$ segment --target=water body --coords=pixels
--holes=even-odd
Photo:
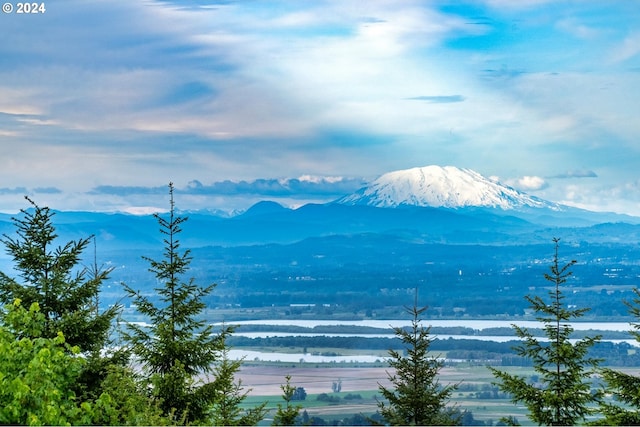
[[[226,324],[242,325],[297,326],[311,329],[317,326],[356,326],[378,328],[389,328],[389,334],[338,333],[298,332],[279,332],[275,331],[261,332],[243,332],[241,327],[233,335],[255,338],[299,336],[356,337],[383,338],[395,338],[392,327],[402,327],[411,325],[411,320],[358,320],[348,321],[326,320],[297,320],[273,319],[266,320],[229,322]],[[366,350],[362,350],[363,354],[344,356],[327,356],[298,353],[275,353],[239,350],[235,349],[230,352],[230,356],[234,358],[244,358],[248,360],[275,361],[296,363],[303,361],[309,363],[340,363],[349,362],[370,363],[384,361],[384,357],[366,354]],[[444,327],[465,327],[480,331],[491,328],[510,328],[513,324],[527,328],[541,328],[541,323],[537,321],[512,320],[508,321],[498,320],[432,320],[426,319],[422,322],[425,326]],[[630,324],[625,322],[573,322],[574,330],[585,331],[593,330],[604,331],[620,331],[625,332],[631,330]],[[506,342],[519,340],[514,336],[432,334],[433,338],[440,339],[467,339],[500,342]],[[640,347],[640,343],[633,339],[615,339],[602,341],[617,343],[624,342],[636,347]],[[544,341],[546,337],[539,337],[539,341]]]
[[[411,320],[354,320],[350,321],[328,320],[298,320],[272,319],[265,320],[225,322],[225,325],[247,325],[292,326],[305,327],[311,329],[317,326],[331,326],[336,325],[357,326],[377,328],[389,328],[389,334],[335,333],[301,332],[279,332],[275,331],[261,332],[242,332],[242,327],[234,332],[234,336],[240,336],[255,338],[299,336],[356,337],[381,338],[395,338],[392,327],[402,327],[411,325]],[[231,349],[229,356],[233,359],[238,359],[298,363],[302,361],[309,363],[345,363],[349,362],[370,363],[385,361],[383,356],[367,354],[365,349],[362,354],[343,356],[327,356],[304,353],[291,353],[263,352],[235,349]],[[443,327],[465,327],[480,331],[490,328],[510,328],[513,324],[527,328],[540,328],[542,323],[535,321],[513,320],[436,320],[424,319],[422,323],[426,326]],[[591,330],[606,331],[628,331],[632,329],[630,324],[625,322],[573,322],[574,330],[587,331]],[[499,342],[515,341],[519,339],[513,335],[506,336],[433,334],[433,338],[440,339],[468,339]],[[633,339],[615,339],[602,341],[617,343],[624,342],[636,347],[640,347],[640,343]],[[147,324],[143,322],[131,322],[143,325]],[[538,337],[543,342],[544,337]]]
[[[350,362],[357,363],[369,363],[382,362],[387,359],[380,356],[363,354],[343,356],[329,356],[317,355],[306,353],[294,353],[264,352],[245,350],[233,349],[229,351],[229,357],[236,360],[241,359],[247,360],[295,363],[346,363]]]
[[[227,322],[227,324],[238,325],[294,326],[312,328],[319,326],[356,326],[378,328],[388,328],[410,326],[411,320],[355,320],[351,321],[329,320],[299,320],[273,319],[271,320],[239,321],[235,322]],[[509,328],[514,324],[521,327],[530,328],[541,328],[542,324],[538,321],[516,320],[473,320],[457,319],[451,320],[423,319],[422,324],[426,326],[441,327],[465,327],[480,331],[491,328]],[[628,331],[632,329],[631,325],[627,322],[575,322],[571,324],[576,331],[600,330],[603,331]],[[299,335],[289,333],[288,336],[293,335]]]
[[[245,333],[237,331],[232,335],[250,338],[290,337],[292,336],[301,337],[315,337],[319,336],[330,337],[351,337],[374,338],[386,338],[391,339],[396,337],[393,333],[387,334],[352,334],[346,333],[342,334],[336,333],[300,333],[294,332],[290,333],[284,332],[249,332]],[[460,340],[474,340],[500,342],[501,343],[520,340],[518,337],[511,335],[501,335],[497,336],[491,335],[464,335],[442,334],[430,334],[431,338],[445,340],[449,339]],[[603,342],[621,343],[624,342],[636,347],[640,347],[640,343],[634,339],[602,339]],[[546,341],[546,337],[536,337],[540,341]]]
[[[376,363],[385,361],[386,357],[377,355],[363,354],[356,354],[345,356],[328,356],[305,353],[264,352],[235,349],[231,349],[229,353],[230,358],[236,360],[242,359],[247,360],[294,363],[366,363]],[[633,340],[610,340],[615,343],[626,342],[640,348],[637,341]],[[504,337],[495,337],[496,339],[507,341]],[[455,360],[449,360],[449,362],[455,362]],[[366,352],[366,350],[361,351]]]

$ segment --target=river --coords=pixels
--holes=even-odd
[[[257,320],[228,322],[226,324],[239,325],[295,326],[299,327],[312,328],[319,326],[356,326],[376,328],[388,328],[410,326],[411,320],[397,320],[393,319],[385,320],[303,320],[271,319],[269,320]],[[534,320],[481,320],[455,319],[449,320],[429,319],[425,319],[421,322],[426,326],[441,327],[465,327],[480,331],[491,328],[508,328],[514,324],[521,327],[530,328],[541,328],[543,324]],[[585,331],[590,330],[613,331],[628,331],[632,328],[628,322],[573,322],[572,325],[575,330]]]
[[[389,334],[341,333],[301,332],[281,332],[277,331],[259,332],[243,332],[241,327],[235,331],[233,335],[255,338],[298,336],[357,337],[382,338],[395,338],[392,327],[411,326],[411,320],[355,320],[349,321],[327,320],[298,320],[272,319],[264,320],[227,322],[226,325],[262,325],[287,327],[294,326],[312,329],[317,326],[356,326],[376,328],[389,328]],[[465,327],[480,331],[478,335],[431,334],[434,339],[468,339],[499,342],[513,341],[519,339],[513,335],[504,336],[482,335],[482,331],[491,328],[510,328],[513,324],[527,328],[541,328],[541,323],[537,321],[517,320],[470,320],[466,319],[444,320],[432,320],[426,319],[421,322],[426,326],[441,327]],[[346,356],[327,356],[299,353],[278,353],[250,351],[234,349],[229,353],[232,358],[243,358],[251,360],[290,362],[294,363],[302,361],[310,363],[339,363],[350,362],[371,363],[384,360],[383,356],[366,354],[366,350],[362,350],[362,354],[357,354]],[[575,330],[584,331],[594,330],[601,331],[628,331],[632,328],[628,322],[575,322],[571,324]],[[640,347],[640,343],[633,339],[612,339],[603,341],[615,343],[625,342],[636,347]],[[544,341],[545,337],[539,337],[540,341]]]

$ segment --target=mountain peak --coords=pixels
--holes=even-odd
[[[276,202],[272,201],[260,201],[255,204],[242,214],[244,216],[252,216],[268,214],[278,213],[289,210],[287,208]]]
[[[433,165],[385,173],[367,186],[350,195],[341,198],[337,202],[342,204],[357,205],[366,205],[380,207],[421,206],[455,208],[470,207],[482,207],[499,208],[505,210],[529,207],[558,209],[558,205],[526,194],[495,181],[489,179],[470,169],[463,169],[452,166],[440,166]]]

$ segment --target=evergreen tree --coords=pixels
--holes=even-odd
[[[103,348],[113,321],[118,312],[119,307],[113,307],[101,313],[95,303],[102,283],[107,279],[111,270],[103,270],[92,274],[80,265],[82,255],[93,237],[68,242],[62,246],[54,247],[57,236],[52,220],[54,214],[48,207],[40,207],[27,197],[27,201],[32,205],[33,210],[21,210],[22,218],[12,218],[17,229],[17,237],[11,237],[6,234],[0,240],[6,247],[15,264],[14,268],[19,274],[19,278],[12,278],[0,271],[0,304],[12,304],[17,298],[26,306],[37,303],[45,321],[43,337],[55,338],[60,331],[64,334],[66,342],[71,346],[78,346],[82,353],[99,351]]]
[[[526,329],[513,325],[516,335],[523,340],[523,344],[515,347],[516,354],[530,358],[539,377],[537,385],[527,382],[526,378],[513,375],[495,368],[489,368],[498,380],[497,384],[501,390],[511,394],[513,402],[522,402],[529,410],[529,418],[540,425],[574,425],[584,420],[586,416],[594,412],[593,405],[600,401],[600,394],[596,392],[592,393],[589,378],[598,366],[599,360],[587,357],[589,350],[601,337],[587,337],[572,343],[570,339],[573,329],[569,322],[583,316],[589,309],[573,309],[565,308],[563,295],[560,288],[573,273],[569,270],[577,261],[571,261],[563,266],[559,265],[559,239],[556,238],[553,262],[550,268],[551,273],[543,276],[554,285],[549,292],[549,303],[537,296],[526,296],[532,308],[538,315],[537,320],[543,323],[548,342],[541,342]]]
[[[158,403],[149,395],[147,382],[139,377],[137,373],[130,367],[117,365],[111,365],[102,383],[102,392],[98,398],[92,402],[89,414],[82,422],[86,425],[133,425],[146,426],[175,425],[175,421],[170,417],[164,415]]]
[[[215,377],[215,398],[214,403],[211,409],[211,415],[209,421],[212,425],[221,426],[247,426],[256,425],[263,419],[267,412],[266,407],[267,401],[253,408],[243,409],[241,405],[248,395],[250,390],[243,390],[241,381],[235,381],[235,375],[240,369],[242,362],[241,360],[230,360],[228,356],[228,349],[226,345],[221,354],[221,360],[217,363],[213,373]]]
[[[291,377],[292,376],[288,375],[285,377],[286,383],[280,386],[283,392],[282,397],[285,402],[284,408],[281,404],[277,405],[277,410],[272,423],[273,426],[294,426],[297,418],[302,407],[299,405],[294,405],[291,403],[297,388],[290,383]]]
[[[203,287],[194,283],[194,279],[181,280],[188,270],[191,261],[190,250],[181,251],[178,235],[181,231],[181,226],[188,218],[176,215],[173,184],[169,184],[170,208],[167,219],[155,214],[164,242],[163,259],[159,260],[143,257],[150,265],[149,271],[155,275],[159,286],[154,289],[159,302],[154,302],[149,297],[124,284],[126,292],[136,306],[138,311],[149,319],[150,327],[128,324],[124,339],[130,343],[132,351],[142,363],[153,385],[154,394],[165,414],[189,423],[206,422],[210,407],[216,402],[215,383],[199,383],[195,380],[199,374],[210,374],[225,345],[225,336],[232,332],[230,328],[224,328],[218,333],[214,333],[211,325],[207,325],[199,316],[206,307],[202,299],[213,291],[215,284]]]
[[[605,416],[599,423],[603,425],[640,425],[640,377],[608,368],[604,368],[601,372],[603,378],[607,385],[606,392],[611,393],[617,400],[625,405],[621,406],[612,402],[603,402],[601,405],[601,413]],[[635,297],[631,303],[625,301],[631,315],[633,315],[636,319],[640,319],[640,290],[634,288]],[[640,324],[634,323],[631,333],[637,341],[640,341]]]
[[[81,374],[74,383],[74,392],[83,400],[97,397],[101,392],[101,383],[109,366],[115,363],[124,364],[127,355],[116,351],[107,356],[101,353],[108,344],[109,330],[121,307],[115,306],[101,312],[98,299],[100,288],[110,273],[110,269],[87,268],[80,265],[82,257],[93,236],[75,241],[70,241],[61,246],[56,246],[58,237],[53,222],[54,213],[48,208],[39,206],[26,196],[33,209],[23,210],[20,218],[13,218],[17,231],[14,237],[4,234],[0,240],[6,247],[15,264],[14,269],[20,274],[17,279],[0,272],[0,304],[10,304],[19,299],[26,306],[36,303],[43,318],[43,329],[38,336],[54,339],[61,332],[70,348],[78,348],[87,361]],[[32,337],[28,331],[23,331],[24,337]]]
[[[438,380],[438,374],[443,365],[442,361],[428,354],[430,346],[433,340],[430,336],[430,327],[422,327],[420,316],[426,311],[427,307],[418,308],[416,294],[416,303],[413,307],[405,309],[412,315],[412,327],[408,330],[398,327],[394,329],[395,333],[407,347],[405,355],[395,350],[389,350],[389,365],[395,370],[387,375],[394,388],[389,388],[379,385],[379,389],[385,401],[378,402],[381,414],[387,422],[393,425],[455,425],[458,421],[454,413],[445,406],[457,385],[442,386]]]

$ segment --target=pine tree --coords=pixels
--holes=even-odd
[[[640,425],[640,377],[608,368],[601,370],[601,374],[607,385],[606,392],[611,393],[617,400],[625,405],[622,406],[612,402],[603,402],[601,405],[601,413],[605,416],[600,422],[601,425]],[[635,297],[632,302],[624,302],[629,309],[629,313],[637,319],[640,319],[640,290],[634,288]],[[631,332],[635,339],[640,342],[640,324],[635,323]]]
[[[176,215],[173,184],[169,184],[170,208],[167,219],[158,214],[154,215],[159,224],[164,244],[163,259],[159,260],[143,257],[150,265],[149,271],[155,275],[159,286],[154,289],[159,302],[152,301],[150,297],[125,285],[125,289],[140,313],[149,319],[150,327],[128,324],[125,339],[131,346],[132,351],[142,363],[153,385],[154,394],[165,414],[189,423],[206,422],[209,410],[216,401],[215,383],[197,383],[197,375],[211,373],[214,365],[225,346],[225,337],[232,331],[229,327],[215,334],[211,325],[207,325],[199,316],[206,307],[202,299],[213,291],[216,284],[203,287],[195,284],[194,278],[183,282],[182,278],[187,272],[192,258],[189,250],[181,251],[178,235],[181,231],[181,226],[188,218]]]
[[[273,426],[294,426],[302,406],[292,404],[293,398],[297,388],[290,383],[291,377],[289,374],[285,377],[286,383],[280,386],[283,392],[282,397],[285,402],[284,408],[281,404],[277,404],[277,410],[272,423]]]
[[[228,356],[229,348],[225,347],[221,354],[221,360],[217,363],[213,373],[215,377],[215,389],[216,397],[211,411],[210,424],[218,426],[247,426],[256,425],[263,419],[267,412],[266,407],[267,401],[253,408],[242,409],[241,405],[247,397],[250,390],[243,390],[242,384],[241,380],[235,381],[235,375],[239,370],[242,364],[242,360],[230,360]]]
[[[452,393],[458,385],[441,385],[438,380],[438,374],[443,365],[442,361],[435,357],[428,354],[430,346],[433,340],[430,336],[430,327],[422,327],[420,316],[426,311],[427,307],[418,308],[416,294],[416,303],[413,307],[405,309],[412,315],[412,325],[409,331],[399,327],[394,328],[395,333],[407,347],[406,356],[395,350],[389,350],[389,365],[395,370],[387,375],[394,388],[389,388],[379,385],[379,389],[385,401],[378,402],[381,414],[387,422],[393,425],[457,425],[457,419],[452,411],[445,407]]]
[[[573,309],[565,308],[563,295],[560,286],[565,283],[572,274],[570,268],[577,263],[573,260],[561,267],[559,263],[559,239],[554,238],[555,250],[550,273],[543,276],[554,285],[549,292],[549,302],[544,301],[540,296],[526,297],[532,308],[538,315],[537,320],[543,323],[548,342],[541,342],[525,328],[513,326],[517,336],[523,340],[523,344],[515,347],[516,354],[533,360],[533,366],[539,377],[538,384],[531,384],[523,377],[517,376],[489,367],[498,380],[497,384],[501,390],[511,394],[513,402],[522,402],[529,410],[529,418],[541,425],[574,425],[584,420],[586,416],[594,412],[594,406],[600,399],[600,393],[592,392],[589,377],[596,369],[600,360],[588,357],[587,352],[600,338],[599,336],[582,338],[573,344],[570,340],[573,329],[569,322],[583,316],[588,309]]]
[[[78,386],[76,390],[82,400],[93,400],[98,398],[104,391],[105,382],[110,372],[120,369],[125,369],[129,362],[130,354],[118,346],[116,340],[106,337],[101,348],[96,348],[92,351],[84,355],[88,363],[78,379]],[[97,260],[97,245],[95,235],[93,238],[93,264],[86,268],[89,279],[99,280],[100,276],[111,271],[113,269],[105,269],[103,265],[99,266]],[[99,315],[100,305],[99,293],[95,293],[93,304],[96,315]],[[118,305],[117,310],[121,309]]]
[[[33,210],[21,210],[23,218],[12,218],[17,229],[17,237],[11,237],[6,234],[0,240],[6,247],[15,264],[14,268],[19,274],[19,278],[12,278],[0,271],[0,304],[10,304],[18,298],[26,306],[37,303],[45,320],[44,337],[55,338],[60,331],[64,334],[66,342],[71,346],[78,346],[83,353],[94,352],[102,349],[108,337],[108,332],[120,307],[113,307],[101,313],[95,304],[101,285],[108,277],[111,270],[103,270],[92,274],[80,265],[83,253],[93,237],[68,242],[61,246],[53,248],[58,236],[52,221],[54,214],[48,207],[40,207],[27,197],[25,198],[32,206]]]

